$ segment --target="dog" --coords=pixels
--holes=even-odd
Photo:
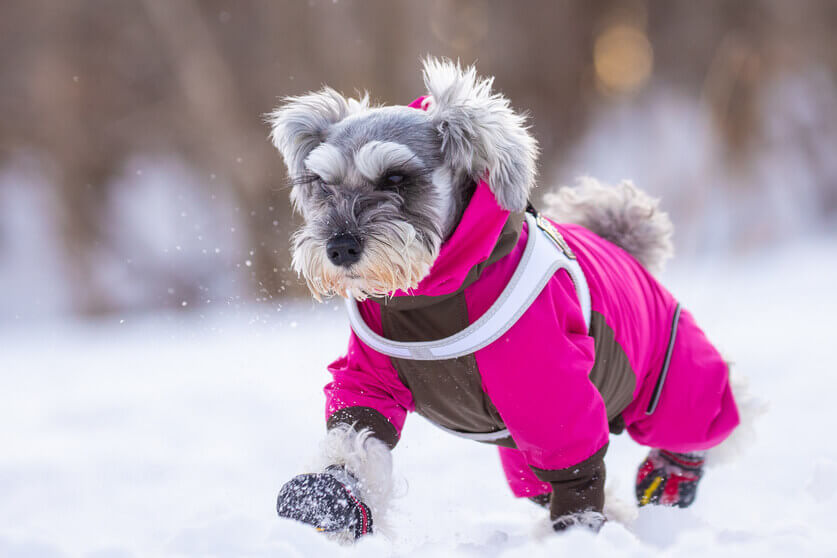
[[[277,504],[278,515],[312,524],[322,531],[360,538],[386,519],[392,481],[391,458],[407,413],[414,410],[449,433],[496,445],[512,492],[547,507],[555,530],[581,524],[596,530],[604,523],[604,458],[610,434],[626,430],[634,440],[652,449],[637,473],[637,503],[686,507],[693,502],[707,451],[725,441],[741,422],[725,362],[688,313],[654,276],[672,253],[672,224],[655,200],[628,182],[610,188],[589,178],[547,197],[549,219],[529,204],[539,151],[525,118],[474,69],[445,59],[427,58],[422,71],[427,93],[408,106],[371,106],[368,95],[349,100],[331,88],[288,99],[268,117],[272,141],[285,160],[292,187],[290,200],[305,222],[293,236],[293,266],[316,298],[344,296],[352,324],[348,352],[329,367],[334,380],[325,387],[327,434],[318,471],[296,477],[281,488]]]

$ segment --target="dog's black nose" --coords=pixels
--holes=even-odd
[[[326,246],[327,255],[330,261],[335,265],[347,267],[355,263],[360,259],[362,250],[359,240],[354,236],[350,234],[341,234],[330,239]]]

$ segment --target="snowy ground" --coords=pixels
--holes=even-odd
[[[509,496],[493,448],[445,436],[416,416],[409,419],[395,457],[402,495],[392,519],[394,538],[372,537],[351,548],[340,548],[314,531],[275,517],[275,496],[282,483],[303,470],[323,430],[321,388],[326,380],[325,364],[342,351],[347,326],[340,307],[301,304],[280,309],[260,305],[230,316],[162,315],[150,318],[116,317],[93,323],[34,324],[4,323],[0,334],[0,557],[256,556],[439,556],[492,557],[585,556],[834,556],[837,552],[837,446],[830,441],[837,423],[833,408],[835,379],[833,315],[837,315],[837,239],[790,247],[732,264],[679,267],[665,279],[742,373],[750,377],[752,390],[772,404],[769,412],[759,421],[756,445],[736,464],[710,471],[691,510],[643,509],[634,521],[608,523],[597,536],[579,531],[558,536],[544,531],[542,510]],[[607,460],[610,489],[623,501],[632,502],[632,476],[645,451],[623,436],[613,440]]]

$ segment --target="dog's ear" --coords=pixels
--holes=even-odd
[[[529,134],[525,116],[515,113],[506,98],[491,91],[494,78],[480,78],[473,66],[464,68],[450,60],[428,57],[423,64],[424,81],[431,98],[428,102],[428,112],[442,138],[442,149],[446,162],[455,171],[465,171],[475,182],[486,177],[497,201],[504,208],[511,211],[525,210],[529,194],[534,185],[538,152],[537,141]]]
[[[330,127],[350,115],[368,108],[369,98],[367,93],[358,100],[348,99],[333,89],[325,86],[322,90],[301,96],[284,98],[284,104],[266,116],[266,120],[271,125],[270,139],[283,156],[290,176],[298,176],[305,171],[304,161],[312,150],[323,142]]]

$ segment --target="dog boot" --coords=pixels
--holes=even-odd
[[[636,495],[639,506],[651,504],[684,508],[692,504],[696,495],[697,486],[703,474],[704,456],[702,452],[686,454],[659,449],[652,449],[648,456],[639,468],[636,481]]]
[[[277,498],[277,512],[280,517],[292,519],[312,525],[322,532],[331,533],[346,532],[356,539],[364,535],[372,533],[372,520],[370,508],[353,495],[352,486],[356,484],[356,479],[342,467],[330,466],[324,473],[299,475],[283,486]]]

